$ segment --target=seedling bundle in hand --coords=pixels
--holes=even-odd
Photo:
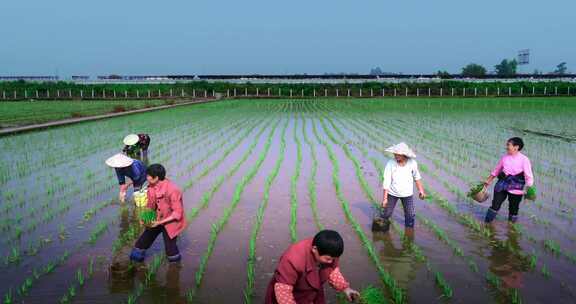
[[[537,196],[536,193],[537,193],[536,188],[535,186],[531,186],[529,187],[528,187],[525,195],[525,199],[530,200],[535,200]]]
[[[473,186],[472,187],[467,194],[467,196],[477,201],[478,202],[483,202],[487,200],[488,196],[486,192],[485,185],[484,183],[480,183]]]
[[[149,226],[156,220],[156,211],[152,209],[147,208],[143,210],[140,215],[140,218],[144,224],[144,225]]]

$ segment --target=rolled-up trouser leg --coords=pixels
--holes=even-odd
[[[404,211],[405,221],[405,226],[409,228],[413,228],[414,227],[415,219],[415,208],[413,198],[413,196],[408,196],[410,197],[405,197],[401,198],[402,203]]]

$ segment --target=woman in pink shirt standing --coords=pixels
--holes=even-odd
[[[488,187],[496,177],[498,180],[494,188],[494,193],[491,207],[488,210],[485,219],[486,224],[492,222],[496,216],[503,202],[508,198],[509,206],[509,215],[508,220],[513,223],[517,221],[518,215],[519,205],[524,194],[524,186],[531,187],[534,182],[530,159],[520,152],[524,146],[523,140],[518,137],[513,137],[508,140],[506,146],[507,154],[502,157],[484,184]]]

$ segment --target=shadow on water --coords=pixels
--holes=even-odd
[[[385,269],[389,271],[392,277],[394,277],[401,288],[406,289],[410,286],[410,284],[416,277],[417,270],[420,263],[414,258],[412,250],[412,244],[414,241],[414,228],[407,228],[399,246],[396,245],[393,240],[389,231],[374,231],[372,235],[374,243],[383,243],[379,250],[380,259]]]
[[[505,239],[498,239],[495,232],[495,227],[489,226],[493,233],[490,242],[489,254],[488,258],[489,264],[489,271],[498,277],[502,283],[502,288],[509,289],[518,289],[523,287],[523,280],[524,274],[530,270],[530,262],[528,257],[522,253],[523,250],[519,243],[520,234],[509,225],[507,227]]]
[[[129,294],[135,290],[141,285],[146,285],[145,294],[141,299],[151,303],[185,303],[186,300],[180,287],[180,275],[182,268],[181,263],[168,263],[163,280],[158,276],[153,276],[147,281],[146,274],[149,268],[146,263],[134,263],[129,260],[129,253],[132,247],[132,241],[125,246],[117,253],[112,258],[107,285],[109,294]],[[138,221],[138,210],[135,208],[125,208],[121,214],[119,224],[119,235],[122,235],[128,231],[132,225]]]

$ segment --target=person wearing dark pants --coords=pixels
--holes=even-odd
[[[502,157],[485,182],[485,186],[488,187],[496,177],[498,180],[494,188],[494,193],[491,207],[488,210],[485,217],[485,222],[489,223],[493,221],[497,215],[503,202],[508,198],[509,208],[508,220],[514,224],[518,219],[519,206],[523,196],[525,186],[531,187],[534,182],[533,174],[530,159],[520,152],[524,148],[524,143],[522,139],[518,137],[514,137],[507,140],[506,147],[507,154]]]
[[[381,223],[374,222],[373,227],[373,231],[387,231],[389,226],[389,220],[392,215],[398,200],[401,200],[404,210],[406,228],[413,229],[415,222],[415,210],[413,196],[414,183],[419,191],[419,198],[423,200],[426,196],[421,180],[421,176],[415,159],[416,155],[405,143],[401,143],[388,148],[386,151],[393,154],[394,158],[388,161],[384,170],[383,183],[383,198],[380,219],[378,219]]]
[[[147,172],[147,180],[149,184],[147,195],[148,199],[147,207],[156,210],[157,217],[150,227],[145,230],[137,241],[130,255],[132,261],[142,262],[144,260],[146,251],[156,239],[158,235],[162,233],[167,257],[170,262],[180,261],[181,257],[177,245],[177,236],[183,231],[186,226],[186,222],[183,207],[182,194],[179,188],[169,180],[165,178],[166,172],[163,166],[159,164],[153,164],[148,167]]]
[[[175,260],[176,261],[180,259],[179,250],[177,246],[177,236],[173,238],[170,238],[169,235],[164,226],[158,226],[146,229],[139,238],[136,242],[135,249],[144,253],[148,249],[149,249],[160,233],[162,234],[164,243],[165,251],[167,257],[169,261]]]

